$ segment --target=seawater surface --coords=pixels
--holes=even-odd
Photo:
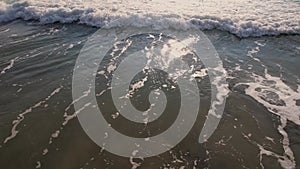
[[[30,1],[12,1],[0,2],[0,145],[0,167],[9,169],[24,168],[169,168],[300,168],[300,74],[299,70],[300,58],[300,34],[299,1],[270,0],[266,1],[188,1],[100,1]],[[145,158],[130,158],[120,157],[110,153],[95,144],[85,133],[80,125],[73,107],[75,101],[72,98],[72,77],[75,63],[81,49],[88,38],[101,27],[109,23],[114,27],[150,27],[156,30],[165,29],[175,29],[183,31],[195,27],[203,30],[217,50],[224,66],[228,93],[224,114],[217,129],[209,140],[201,145],[197,142],[210,105],[210,87],[205,72],[198,73],[201,101],[200,111],[196,122],[188,136],[172,150],[155,157]],[[169,106],[164,120],[158,126],[142,125],[131,125],[116,112],[112,111],[113,104],[110,100],[110,88],[106,88],[105,72],[99,71],[96,80],[96,94],[99,105],[103,105],[106,118],[120,132],[141,137],[159,133],[166,129],[174,119],[179,107]],[[139,110],[145,110],[149,104],[147,95],[153,87],[150,82],[156,80],[166,92],[169,100],[175,106],[179,99],[175,84],[164,86],[165,74],[155,74],[148,80],[141,74],[136,76],[131,87],[137,89],[133,94],[132,104]]]

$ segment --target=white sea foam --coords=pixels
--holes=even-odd
[[[56,22],[65,23],[69,23],[76,22],[92,26],[100,27],[114,20],[118,19],[118,21],[114,22],[112,26],[125,26],[152,27],[155,29],[169,28],[182,29],[187,29],[191,27],[197,27],[201,29],[218,29],[230,32],[238,36],[243,37],[267,35],[290,34],[300,34],[300,3],[296,1],[273,0],[265,1],[255,0],[251,1],[245,0],[228,0],[220,1],[216,0],[204,1],[195,0],[185,1],[181,1],[177,0],[169,1],[151,0],[153,1],[121,0],[113,0],[109,1],[99,0],[89,0],[85,1],[79,0],[55,0],[51,1],[45,0],[22,0],[12,3],[0,2],[0,22],[8,22],[16,19],[31,20],[36,20],[42,23],[52,23]]]
[[[0,73],[0,75],[5,74],[7,70],[11,69],[12,68],[14,64],[16,59],[18,59],[18,57],[15,58],[10,60],[10,61],[9,65],[4,68]]]
[[[12,123],[11,133],[10,136],[6,137],[3,143],[5,144],[6,143],[12,139],[16,137],[19,132],[17,128],[21,122],[25,119],[25,116],[29,113],[30,113],[35,109],[43,105],[44,104],[56,94],[60,92],[60,91],[63,87],[61,86],[57,88],[54,91],[44,99],[38,102],[34,105],[30,107],[18,115],[17,119],[15,119]]]
[[[289,136],[285,129],[288,120],[300,126],[300,107],[296,105],[296,100],[300,100],[300,85],[297,90],[292,89],[292,88],[283,82],[281,75],[280,77],[272,76],[269,72],[267,68],[259,58],[252,56],[260,51],[260,46],[264,46],[259,43],[255,43],[258,45],[250,50],[247,55],[255,61],[261,64],[264,68],[264,74],[263,76],[253,73],[252,72],[252,77],[255,82],[238,83],[237,86],[243,84],[249,86],[245,91],[246,94],[250,96],[263,105],[272,113],[278,115],[281,123],[278,127],[278,132],[283,136],[282,144],[284,151],[284,155],[279,155],[273,152],[266,150],[263,146],[256,143],[260,150],[260,162],[262,159],[262,155],[272,156],[276,158],[283,168],[288,169],[296,167],[295,157],[293,152],[290,146]],[[264,168],[262,162],[261,163],[261,167]]]

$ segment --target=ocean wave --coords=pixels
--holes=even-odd
[[[259,10],[248,14],[250,16],[246,17],[245,16],[247,12],[240,10],[241,12],[234,14],[233,9],[219,14],[216,12],[211,12],[209,7],[206,12],[196,12],[192,13],[183,10],[178,12],[170,11],[154,10],[155,6],[148,6],[149,8],[142,9],[138,8],[131,9],[112,5],[117,3],[107,4],[104,3],[94,7],[92,0],[90,3],[75,1],[55,1],[51,3],[47,3],[42,1],[19,1],[14,3],[10,3],[0,2],[0,23],[9,22],[17,19],[30,20],[35,20],[45,24],[60,22],[58,23],[72,23],[74,22],[91,26],[100,27],[108,24],[112,27],[123,27],[127,26],[144,27],[151,27],[154,29],[163,29],[168,28],[184,30],[191,28],[198,28],[204,30],[217,29],[227,31],[240,37],[254,37],[266,35],[293,34],[300,34],[300,19],[297,10],[285,9],[291,13],[283,14],[287,11],[282,11],[276,14],[270,12],[262,14]],[[196,9],[195,7],[191,7],[191,10]],[[249,7],[250,10],[255,7]],[[240,7],[237,3],[236,7]]]

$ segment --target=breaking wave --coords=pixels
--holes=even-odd
[[[117,26],[120,27],[128,26],[143,27],[151,27],[154,29],[161,29],[168,28],[185,30],[191,28],[198,28],[204,30],[217,29],[227,31],[240,37],[254,37],[266,35],[293,34],[300,34],[300,5],[295,2],[278,4],[269,0],[266,5],[273,5],[268,8],[257,6],[262,3],[259,1],[247,2],[243,0],[240,3],[233,0],[227,0],[229,4],[216,1],[214,6],[212,1],[196,5],[191,0],[191,4],[180,4],[173,0],[173,4],[164,3],[154,0],[149,2],[129,1],[124,2],[123,0],[109,2],[93,1],[82,1],[78,0],[72,1],[62,1],[58,0],[49,2],[45,1],[32,1],[19,1],[11,3],[5,2],[0,2],[0,23],[9,22],[17,19],[30,20],[36,20],[43,24],[54,23],[75,23],[85,24],[90,26],[101,27],[115,20],[111,25],[113,27]],[[176,7],[177,4],[181,7]]]

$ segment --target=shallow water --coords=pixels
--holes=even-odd
[[[300,86],[299,74],[300,35],[267,36],[243,39],[223,31],[212,30],[204,32],[214,45],[220,56],[226,69],[229,92],[223,117],[217,129],[207,143],[198,144],[198,138],[209,107],[209,97],[210,87],[205,79],[199,84],[201,89],[201,106],[196,122],[188,136],[178,145],[170,151],[155,157],[141,159],[120,157],[112,154],[98,147],[84,132],[74,114],[72,95],[72,76],[74,65],[81,48],[89,36],[98,29],[76,24],[55,24],[41,25],[36,22],[26,22],[18,20],[9,23],[1,24],[0,29],[0,119],[0,168],[139,168],[278,168],[298,168],[300,161],[300,134],[299,130],[300,122]],[[111,110],[108,91],[97,98],[99,102],[106,102],[107,116],[112,124],[122,132],[143,136],[158,133],[169,125],[177,108],[171,106],[168,110],[165,121],[161,121],[158,126],[146,126],[141,130],[140,126],[130,126],[123,120],[109,114]],[[143,110],[147,104],[147,98],[142,93],[147,93],[152,84],[147,84],[133,96],[132,102],[139,109]],[[179,101],[176,93],[169,92],[170,102]],[[98,77],[99,86],[98,91],[107,86],[101,84],[105,80]],[[137,133],[131,133],[138,127]],[[136,76],[137,80],[143,76]]]

